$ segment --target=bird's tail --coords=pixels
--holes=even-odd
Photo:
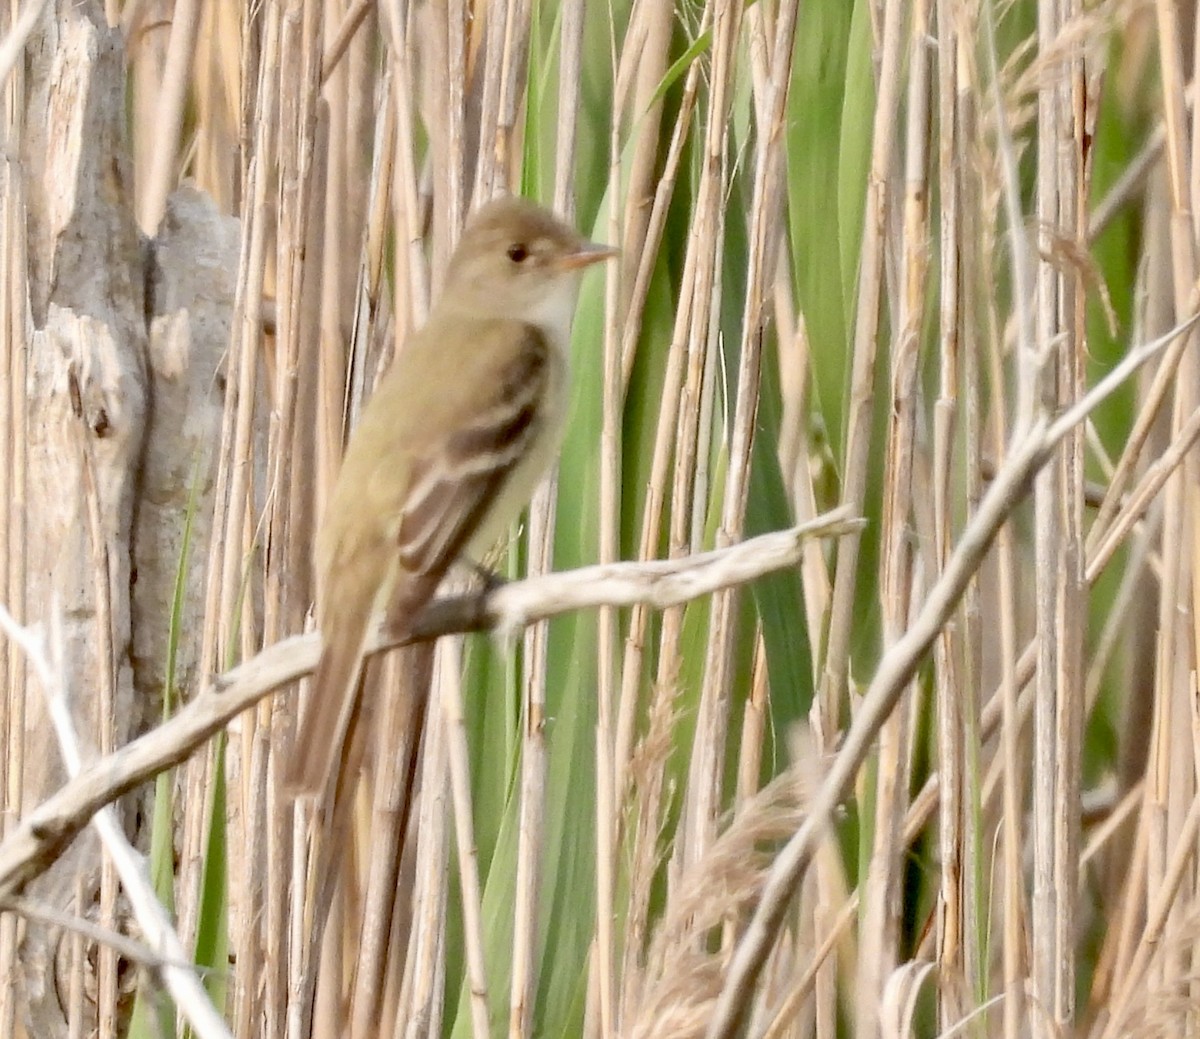
[[[294,796],[319,794],[335,771],[335,765],[342,753],[360,693],[365,644],[373,605],[373,597],[368,595],[339,604],[342,608],[327,613],[328,620],[322,623],[323,650],[313,681],[313,688],[284,772],[284,788]]]

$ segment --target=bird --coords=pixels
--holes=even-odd
[[[569,387],[570,330],[583,270],[618,254],[616,249],[590,241],[547,209],[521,197],[509,196],[486,203],[469,219],[447,266],[443,287],[423,327],[409,335],[367,403],[348,442],[339,474],[317,533],[314,561],[321,578],[316,611],[323,644],[311,691],[284,774],[285,787],[295,796],[318,795],[336,771],[358,710],[366,639],[374,613],[385,610],[390,618],[415,618],[457,560],[478,561],[518,516],[557,457],[565,429]]]

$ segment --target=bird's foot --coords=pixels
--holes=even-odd
[[[479,580],[482,586],[480,592],[483,596],[508,583],[508,579],[483,564],[471,561],[469,565],[473,573]]]

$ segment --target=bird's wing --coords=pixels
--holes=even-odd
[[[442,576],[479,527],[506,481],[526,453],[538,432],[540,410],[551,375],[551,349],[537,328],[520,325],[521,342],[502,366],[488,373],[491,389],[487,396],[473,395],[475,407],[414,464],[401,514],[398,536],[399,561],[403,570],[415,574]]]

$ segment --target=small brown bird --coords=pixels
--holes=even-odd
[[[407,340],[367,405],[350,440],[316,545],[316,564],[325,581],[317,613],[324,644],[311,696],[284,779],[294,794],[319,793],[342,752],[356,707],[367,631],[374,612],[385,609],[394,617],[414,616],[434,594],[451,564],[464,555],[473,559],[493,545],[526,504],[560,448],[568,396],[568,346],[580,272],[587,266],[615,255],[615,250],[588,241],[545,209],[518,197],[489,202],[470,220],[449,263],[443,289],[426,325]]]

